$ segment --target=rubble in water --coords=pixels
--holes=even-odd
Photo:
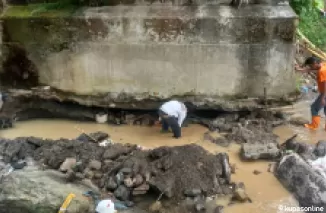
[[[82,135],[73,140],[64,139],[54,140],[44,139],[32,137],[24,138],[17,138],[12,140],[6,139],[0,139],[0,153],[5,163],[12,163],[30,156],[37,162],[43,164],[43,168],[57,170],[63,174],[67,182],[85,181],[89,180],[103,192],[112,193],[117,199],[127,202],[134,201],[135,197],[155,192],[157,196],[161,194],[171,202],[177,203],[183,200],[187,197],[197,200],[192,210],[200,207],[199,201],[213,195],[222,194],[228,195],[233,193],[232,186],[230,179],[231,171],[227,154],[223,153],[216,155],[210,154],[201,147],[194,144],[174,147],[161,147],[151,150],[142,150],[135,145],[131,145],[111,144],[106,147],[102,147],[97,144],[101,141],[109,139],[109,135],[101,132],[97,132],[86,137]]]

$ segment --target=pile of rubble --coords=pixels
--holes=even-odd
[[[13,163],[25,159],[30,156],[45,169],[59,170],[63,174],[68,182],[80,181],[85,179],[89,180],[103,192],[110,193],[116,198],[124,202],[126,206],[132,206],[135,197],[154,192],[156,196],[163,195],[171,201],[175,202],[179,202],[187,197],[200,197],[204,198],[219,194],[231,195],[234,191],[230,179],[231,172],[229,166],[228,158],[227,154],[221,153],[217,155],[210,154],[202,148],[194,144],[176,147],[161,147],[151,150],[143,150],[139,147],[135,145],[109,144],[101,147],[99,142],[110,141],[109,135],[102,132],[97,132],[89,135],[84,134],[73,140],[64,139],[56,140],[46,140],[34,137],[22,138],[17,138],[13,140],[5,139],[0,139],[0,155],[5,163]]]

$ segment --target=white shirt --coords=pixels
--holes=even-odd
[[[172,100],[163,104],[160,108],[163,112],[170,116],[173,116],[177,118],[178,119],[178,123],[181,128],[182,124],[185,119],[187,114],[187,110],[186,106],[182,103],[178,101],[174,100]]]
[[[114,207],[114,203],[110,200],[104,200],[100,201],[96,207],[96,212],[101,213],[114,213],[115,211]]]

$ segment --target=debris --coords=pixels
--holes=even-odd
[[[280,152],[276,144],[272,143],[268,143],[270,144],[242,144],[241,150],[240,152],[242,159],[247,160],[269,159],[268,160],[276,159],[280,156]]]
[[[315,148],[314,153],[317,157],[324,157],[326,154],[326,141],[318,141],[318,142]]]
[[[185,196],[190,197],[196,197],[202,194],[202,190],[200,189],[190,189],[192,190],[187,190],[184,192]]]
[[[114,191],[118,186],[118,185],[114,179],[113,177],[109,177],[108,181],[107,182],[107,187],[106,185],[107,190],[112,191]]]
[[[108,114],[107,114],[103,112],[96,114],[95,119],[97,123],[101,123],[102,124],[107,122],[108,120]]]
[[[101,165],[102,165],[100,161],[95,160],[91,160],[89,163],[88,167],[91,169],[96,170],[100,170],[101,169]]]
[[[60,211],[59,209],[58,213],[62,213],[66,212],[68,207],[70,204],[72,200],[73,199],[77,196],[76,195],[72,193],[70,193],[66,198],[64,202],[60,208]]]
[[[270,163],[268,166],[268,170],[266,171],[271,172],[273,173],[274,171],[274,166],[275,164],[274,163]]]
[[[232,164],[230,165],[231,173],[234,174],[235,174],[236,168],[237,170],[236,164]]]
[[[77,162],[75,158],[66,158],[64,162],[61,165],[59,170],[62,172],[67,172],[67,171],[72,169],[76,164]]]
[[[217,156],[217,158],[219,158],[221,162],[223,171],[222,173],[222,177],[224,177],[227,181],[227,183],[230,183],[231,179],[231,170],[230,166],[229,159],[228,155],[225,153],[219,153]]]
[[[162,207],[163,207],[161,202],[159,201],[154,202],[149,208],[149,211],[152,213],[159,213],[161,211]]]
[[[205,205],[201,203],[197,203],[195,206],[196,211],[198,212],[202,212],[206,210],[206,209]]]
[[[262,173],[262,172],[258,170],[255,170],[254,169],[253,174],[258,175]]]
[[[131,188],[133,186],[133,182],[131,178],[127,177],[129,178],[124,179],[124,185],[129,188]]]
[[[288,190],[292,192],[298,201],[301,206],[314,206],[325,207],[326,180],[321,174],[320,174],[297,154],[293,153],[295,154],[285,155],[276,167],[275,171],[275,175],[278,179]]]
[[[137,187],[138,186],[140,186],[143,182],[144,181],[143,177],[139,174],[137,174],[133,179],[133,185]]]
[[[114,192],[114,196],[120,200],[122,201],[126,201],[130,200],[130,191],[126,186],[122,185],[120,185]]]
[[[249,200],[249,198],[245,190],[245,188],[244,183],[240,182],[241,183],[235,184],[234,189],[234,193],[233,198],[241,202],[244,202]]]
[[[214,210],[214,212],[212,213],[223,213],[223,211],[224,207],[222,206],[217,206]]]

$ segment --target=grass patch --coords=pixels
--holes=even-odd
[[[323,17],[322,15],[314,3],[314,1],[308,0],[290,0],[290,4],[299,17],[299,25],[298,27],[303,34],[315,45],[321,49],[326,51],[326,17]]]
[[[80,7],[71,4],[63,5],[59,2],[57,3],[51,3],[35,4],[31,4],[24,6],[9,6],[6,11],[2,14],[2,17],[31,17],[38,16],[36,17],[42,16],[47,17],[68,16],[70,16],[76,12]]]

